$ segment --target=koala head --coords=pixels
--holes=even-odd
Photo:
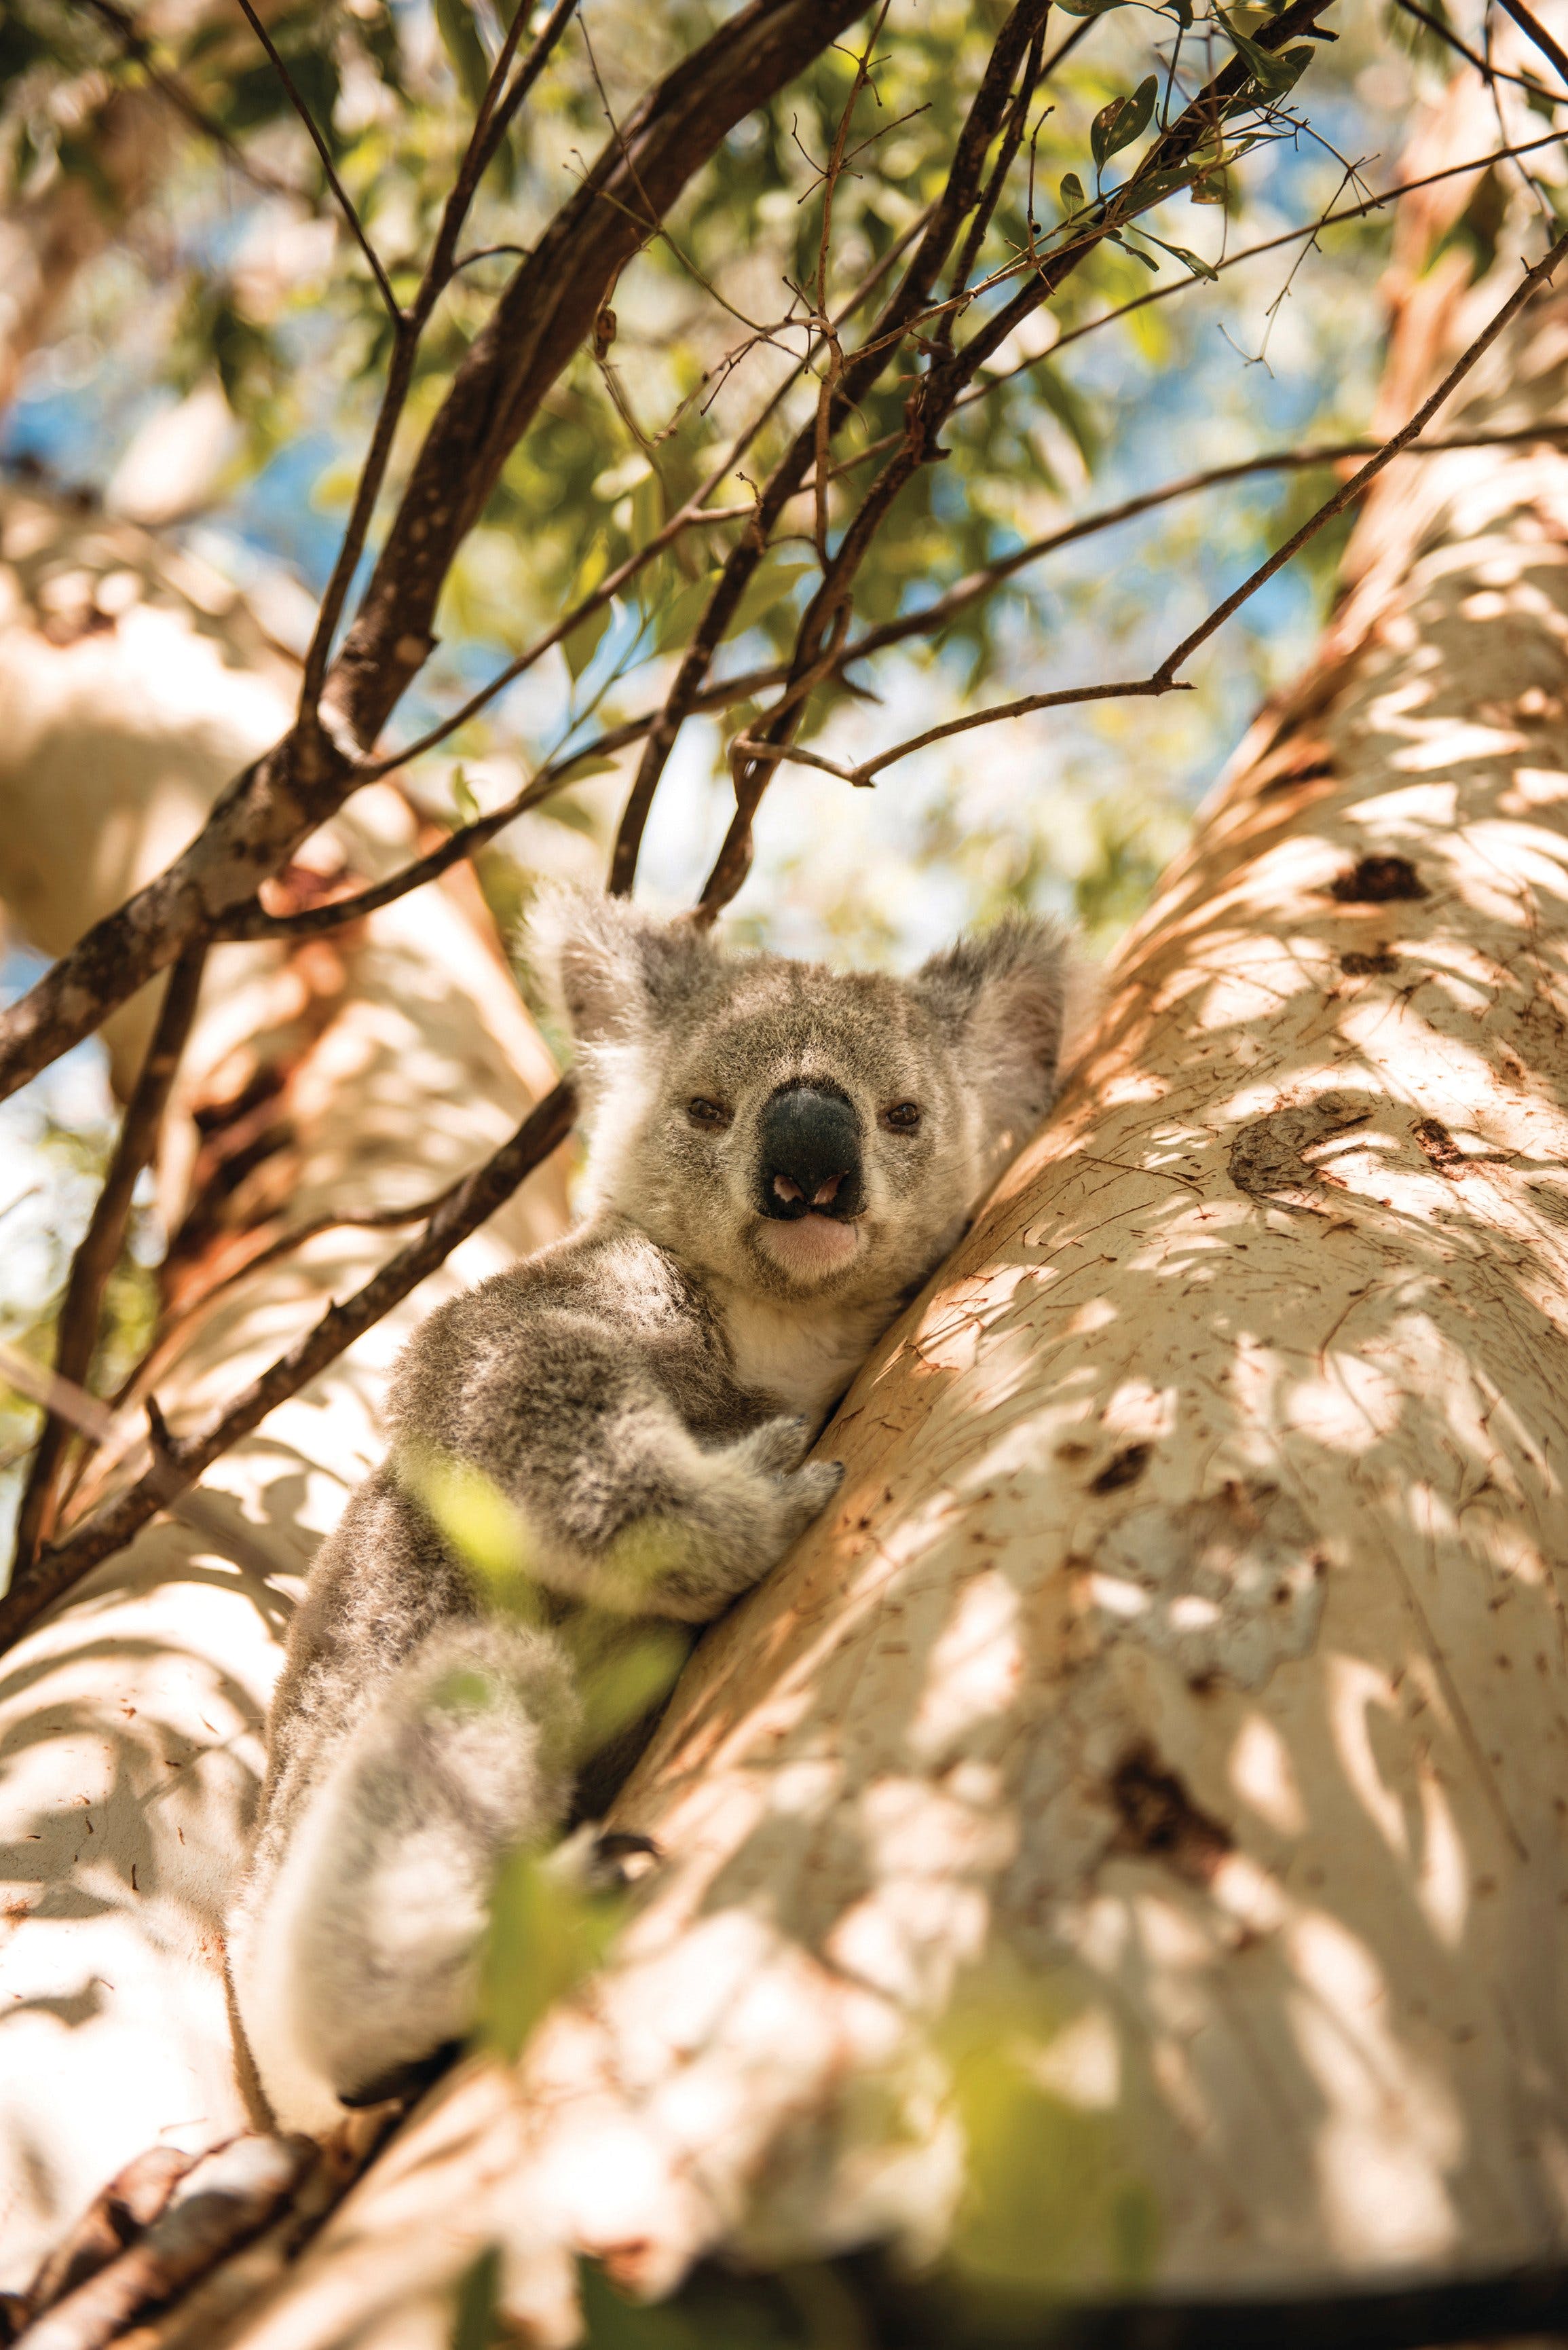
[[[826,1298],[851,1305],[894,1298],[920,1282],[954,1243],[980,1194],[1046,1116],[1054,1093],[1062,1026],[1066,941],[1054,923],[1015,917],[961,940],[907,979],[839,972],[776,956],[732,952],[686,921],[661,922],[628,902],[558,889],[541,898],[530,924],[531,960],[571,1024],[590,1134],[588,1180],[592,1211],[622,1214],[693,1269],[776,1300]]]

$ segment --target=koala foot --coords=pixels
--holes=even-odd
[[[547,1866],[552,1877],[584,1895],[625,1891],[642,1882],[661,1862],[663,1855],[654,1839],[633,1832],[601,1830],[590,1821],[576,1828],[551,1855]]]
[[[339,2103],[357,2111],[393,2100],[410,2102],[451,2066],[463,2052],[464,2042],[455,2039],[443,2043],[424,2058],[393,2067],[381,2075],[349,2091],[338,2090]]]
[[[845,1466],[839,1461],[807,1462],[780,1480],[784,1492],[786,1521],[790,1523],[792,1539],[805,1530],[838,1493],[846,1474]]]

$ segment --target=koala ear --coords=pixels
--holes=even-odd
[[[720,951],[706,935],[684,921],[663,922],[624,899],[611,898],[565,885],[548,885],[539,892],[526,920],[523,942],[528,962],[549,996],[564,1014],[578,1045],[587,1047],[631,1041],[655,1028],[673,1024],[701,993],[720,965]]]
[[[959,1049],[964,1076],[979,1094],[988,1148],[1012,1156],[1044,1119],[1055,1095],[1068,978],[1069,941],[1065,929],[1050,920],[1011,913],[983,932],[969,933],[922,966],[910,983]]]

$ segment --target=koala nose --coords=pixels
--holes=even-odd
[[[853,1106],[843,1097],[804,1083],[783,1088],[765,1105],[761,1123],[760,1207],[764,1216],[794,1222],[813,1211],[845,1222],[859,1213],[864,1203],[861,1176],[859,1126]]]

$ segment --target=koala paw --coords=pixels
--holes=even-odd
[[[838,1461],[821,1461],[804,1464],[782,1480],[786,1498],[786,1511],[794,1535],[803,1532],[837,1494],[846,1475],[844,1464]]]
[[[811,1439],[811,1424],[804,1415],[785,1415],[765,1421],[740,1442],[736,1450],[751,1468],[763,1474],[783,1480],[798,1471]]]

